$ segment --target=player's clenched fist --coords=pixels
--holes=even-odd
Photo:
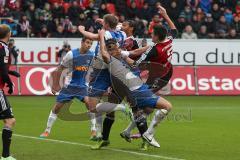
[[[105,31],[106,30],[102,29],[98,31],[98,33],[100,37],[104,37],[105,33]]]
[[[165,8],[160,5],[157,6],[158,10],[159,8],[159,12],[162,16],[166,16],[167,14],[167,12]]]
[[[80,25],[78,28],[79,32],[81,32],[81,33],[85,31],[85,27]]]

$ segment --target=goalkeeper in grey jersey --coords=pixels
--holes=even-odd
[[[127,62],[132,65],[133,61],[131,59],[126,57],[124,62],[121,56],[121,50],[117,45],[116,41],[112,40],[108,40],[105,45],[104,35],[105,31],[101,30],[99,33],[100,37],[100,48],[103,59],[106,64],[109,71],[111,75],[111,79],[113,87],[117,94],[122,94],[126,96],[128,101],[133,107],[137,107],[145,110],[146,109],[150,110],[157,109],[161,109],[162,112],[161,117],[162,120],[166,116],[173,106],[165,99],[155,95],[149,88],[146,84],[144,84],[139,76],[135,74],[131,71],[131,67],[125,62]],[[150,144],[156,147],[160,147],[153,137],[153,125],[147,128],[147,124],[146,119],[142,114],[137,113],[134,117],[137,126],[143,138]],[[109,105],[103,104],[105,105],[97,105],[98,112],[110,112],[114,109]]]

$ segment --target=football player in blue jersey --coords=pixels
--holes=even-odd
[[[51,131],[53,125],[57,118],[57,116],[63,106],[67,103],[76,98],[80,101],[87,103],[88,99],[87,97],[88,87],[86,82],[86,78],[89,67],[94,56],[94,52],[90,51],[93,42],[91,39],[83,37],[81,43],[81,47],[77,49],[74,49],[68,52],[61,63],[56,69],[56,70],[51,73],[51,75],[53,82],[51,87],[53,94],[60,93],[56,98],[56,103],[53,107],[49,115],[46,128],[44,132],[39,136],[43,138],[48,137]],[[96,137],[96,133],[94,113],[89,112],[90,119],[92,124],[91,128],[93,139],[95,135]],[[68,77],[68,82],[64,82],[63,87],[59,83],[66,70],[67,74],[72,76]]]
[[[96,112],[96,106],[99,102],[101,97],[105,94],[110,86],[111,88],[111,82],[110,75],[105,63],[104,62],[100,53],[99,52],[100,47],[99,46],[99,42],[98,43],[95,50],[95,57],[92,64],[92,70],[93,70],[90,75],[91,79],[89,84],[90,88],[89,93],[89,103],[87,104],[91,111]],[[124,41],[126,38],[126,34],[122,31],[118,29],[117,28],[118,23],[118,19],[115,15],[109,14],[108,14],[103,17],[103,19],[98,20],[106,31],[104,36],[105,40],[111,39],[115,39],[120,47],[123,47],[124,43]],[[85,36],[92,39],[92,40],[96,40],[98,41],[100,40],[98,34],[96,34],[92,33],[84,30],[86,29],[83,26],[79,26],[79,31]],[[98,132],[98,136],[101,137],[102,121],[102,117],[100,112],[96,117],[97,123]],[[107,129],[108,128],[110,128],[113,123],[112,115],[108,114],[103,123],[108,125]],[[123,105],[119,105],[114,109],[116,110],[120,110],[126,113],[127,114],[131,113],[130,112],[129,108],[128,108]]]

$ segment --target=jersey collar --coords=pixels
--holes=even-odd
[[[0,40],[0,43],[2,43],[7,46],[9,45],[3,41]]]

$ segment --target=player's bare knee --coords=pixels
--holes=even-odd
[[[96,113],[97,113],[96,107],[98,102],[94,100],[95,101],[91,101],[90,97],[86,102],[85,100],[85,104],[87,108],[89,111],[89,112]],[[90,100],[89,101],[89,99],[90,99]]]
[[[7,119],[4,121],[4,125],[9,128],[10,128],[14,127],[16,123],[16,119],[14,118],[9,118],[11,119]]]
[[[145,107],[147,108],[144,108],[144,113],[147,115],[149,115],[154,112],[154,109],[149,107]]]
[[[58,114],[64,105],[61,103],[57,103],[52,109],[52,111],[54,114]]]
[[[13,126],[16,124],[16,119],[15,118],[11,118],[10,120],[9,118],[9,123],[12,127]]]
[[[167,106],[168,109],[166,110],[171,111],[172,109],[172,103],[170,102],[168,102],[168,108]]]
[[[167,109],[165,110],[171,111],[172,108],[172,104],[170,102],[163,98],[159,99],[159,100],[157,104],[157,108],[160,109]]]
[[[162,106],[162,109],[166,109],[167,111],[171,111],[172,107],[172,105],[169,101],[165,100],[164,101],[161,106]]]
[[[168,101],[167,100],[166,106],[166,110],[171,111],[172,107],[172,104]]]
[[[57,114],[59,113],[61,108],[55,107],[52,109],[52,113]]]
[[[88,107],[89,112],[93,113],[97,113],[96,107]]]

